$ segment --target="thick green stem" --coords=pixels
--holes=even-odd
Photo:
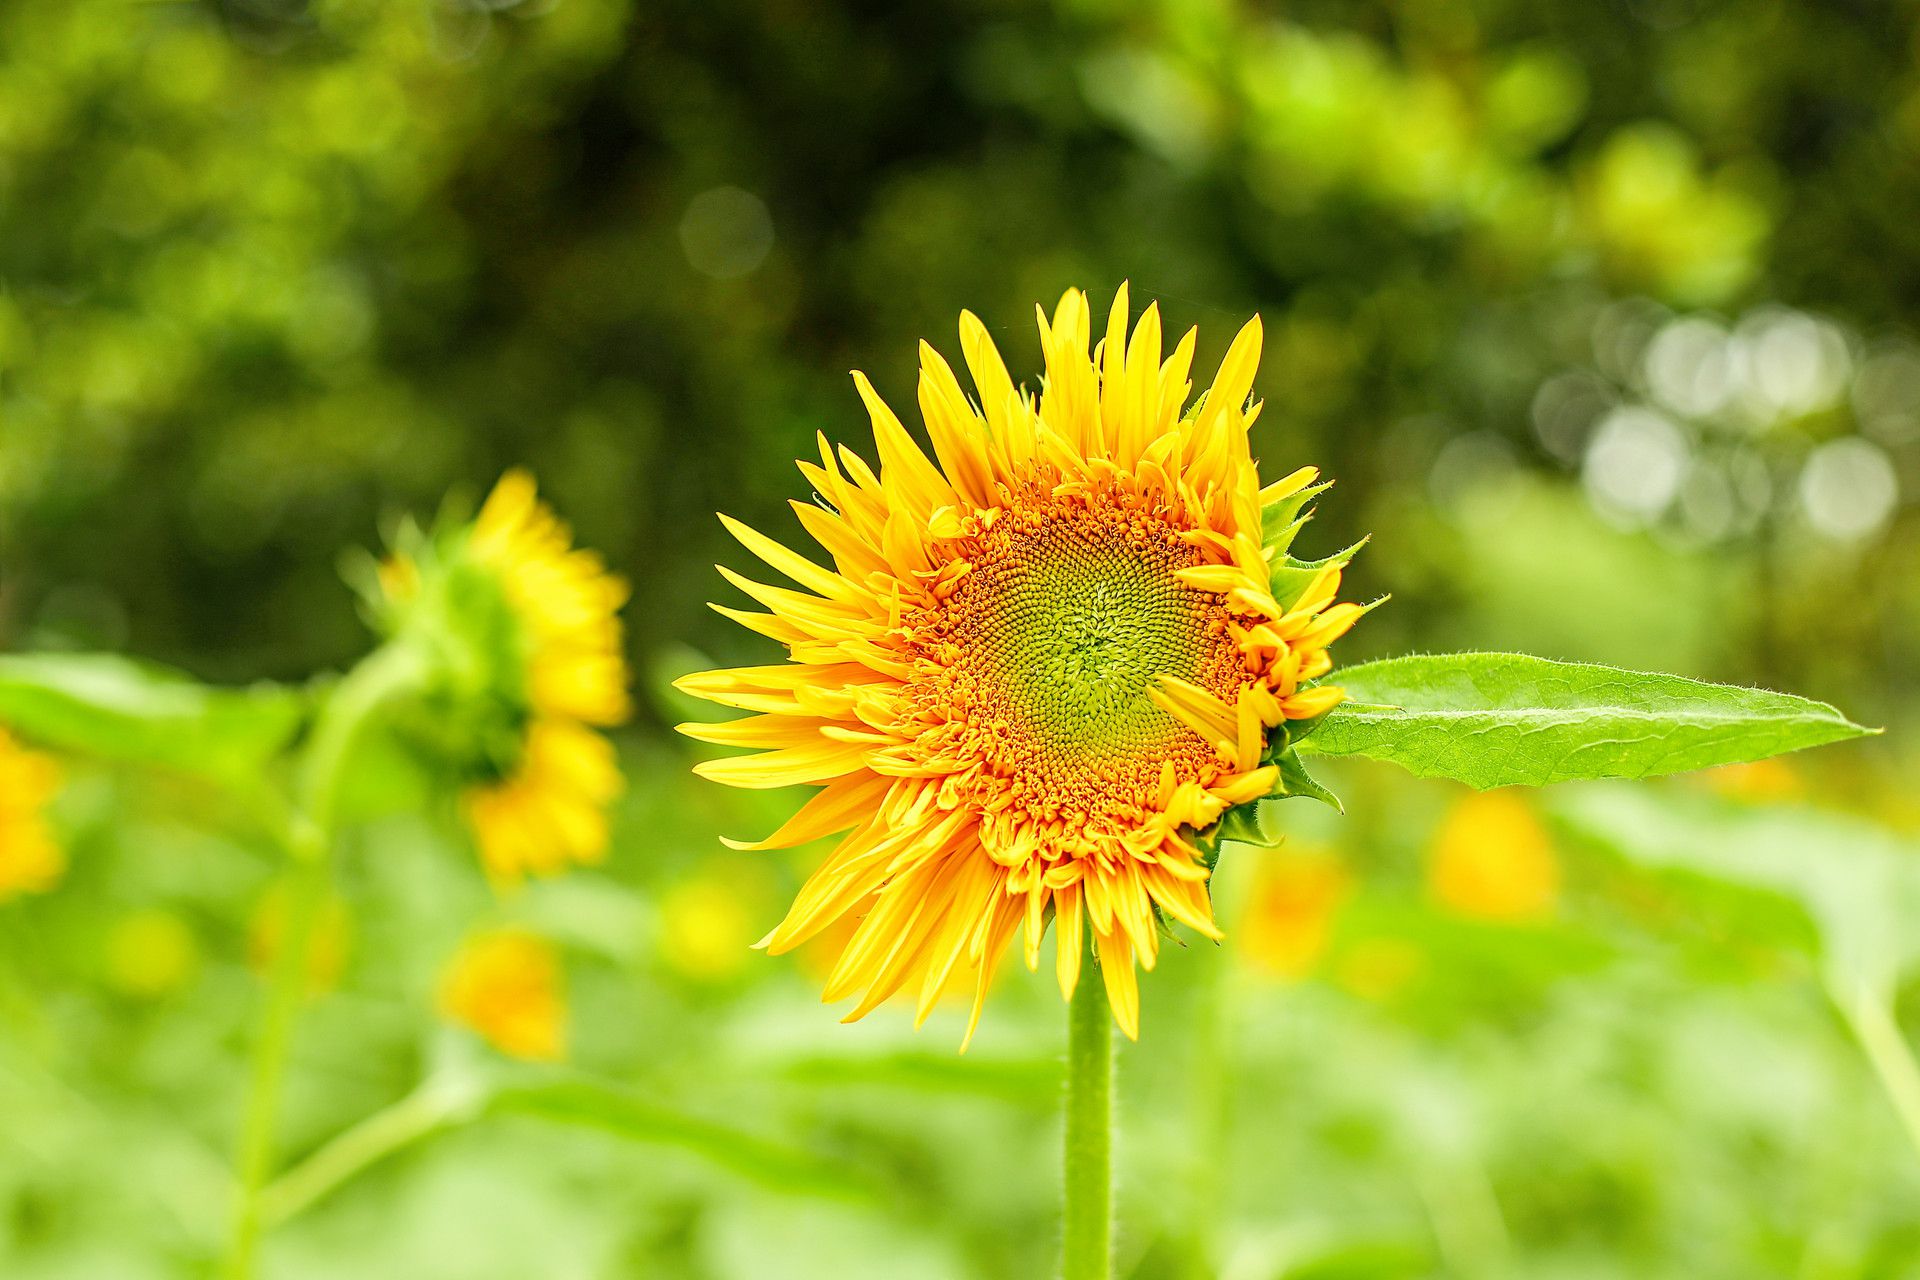
[[[1111,1280],[1111,1174],[1113,1065],[1112,1018],[1101,975],[1090,966],[1084,966],[1070,1006],[1065,1129],[1065,1169],[1063,1223],[1063,1280]]]
[[[412,649],[390,644],[374,653],[341,680],[323,707],[296,773],[296,803],[286,843],[291,865],[285,884],[284,914],[260,1028],[255,1042],[237,1152],[238,1192],[224,1270],[227,1280],[249,1280],[253,1276],[262,1226],[262,1193],[274,1165],[278,1115],[288,1056],[309,974],[316,924],[330,888],[335,806],[345,767],[368,721],[385,703],[413,685],[422,669]]]

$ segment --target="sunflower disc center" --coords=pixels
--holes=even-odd
[[[1198,735],[1154,704],[1149,695],[1162,675],[1178,676],[1229,697],[1242,678],[1238,654],[1221,597],[1182,585],[1175,572],[1201,561],[1170,513],[1134,494],[1104,491],[1062,496],[1040,483],[1018,493],[990,526],[952,546],[970,570],[947,599],[912,625],[928,641],[926,673],[910,696],[941,729],[926,740],[945,765],[968,771],[967,789],[985,809],[1094,830],[1125,829],[1154,804],[1168,764],[1178,781],[1204,782],[1219,772],[1212,748]]]
[[[1205,645],[1197,595],[1175,582],[1167,568],[1133,548],[1105,545],[1070,527],[1043,531],[1024,551],[984,575],[976,590],[986,588],[995,597],[990,607],[1002,623],[994,667],[1012,709],[1054,750],[1073,756],[1104,756],[1136,750],[1167,738],[1175,725],[1147,696],[1160,673],[1188,674]]]

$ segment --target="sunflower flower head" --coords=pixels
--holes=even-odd
[[[465,942],[443,972],[439,992],[440,1011],[450,1020],[473,1030],[502,1053],[525,1061],[556,1062],[565,1057],[567,1005],[562,963],[557,949],[543,937],[518,929],[501,929],[475,935]]]
[[[686,676],[683,691],[752,714],[726,723],[682,725],[689,736],[758,753],[706,761],[697,771],[731,786],[822,786],[783,828],[749,848],[781,847],[847,831],[764,945],[784,953],[850,916],[858,919],[825,986],[827,1000],[856,997],[849,1021],[908,988],[923,1020],[954,976],[969,975],[975,996],[969,1038],[999,959],[1017,936],[1027,966],[1037,968],[1045,931],[1055,930],[1055,971],[1063,996],[1075,989],[1089,938],[1119,1026],[1138,1035],[1137,967],[1152,969],[1167,920],[1218,938],[1208,887],[1216,827],[1226,810],[1278,792],[1290,733],[1338,703],[1328,648],[1365,610],[1336,600],[1349,552],[1308,564],[1287,554],[1320,483],[1309,466],[1263,487],[1248,445],[1262,326],[1254,319],[1233,342],[1208,392],[1189,409],[1193,332],[1165,352],[1157,306],[1131,327],[1124,285],[1097,343],[1086,296],[1071,290],[1039,325],[1046,371],[1037,396],[1016,385],[978,318],[962,314],[959,341],[975,391],[970,398],[943,357],[923,342],[918,397],[931,459],[860,373],[854,379],[873,423],[879,468],[821,439],[819,461],[800,464],[819,501],[792,504],[802,527],[828,553],[830,568],[723,516],[744,546],[800,590],[721,572],[766,612],[716,608],[786,647],[787,662]]]
[[[430,655],[431,687],[407,731],[439,758],[451,760],[469,781],[461,804],[488,874],[511,883],[528,873],[548,873],[602,858],[608,842],[607,808],[622,786],[613,746],[598,730],[624,722],[630,711],[619,611],[628,596],[625,583],[607,572],[598,554],[573,546],[571,532],[538,497],[532,476],[515,470],[502,478],[472,522],[444,522],[431,532],[407,525],[396,535],[392,552],[367,579],[365,588],[377,625],[394,637],[410,639]]]
[[[26,748],[0,727],[0,903],[25,894],[48,891],[58,883],[65,870],[65,858],[47,818],[47,809],[62,782],[59,768],[50,757]]]

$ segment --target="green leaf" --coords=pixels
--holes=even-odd
[[[287,745],[303,722],[307,708],[305,695],[283,686],[261,684],[242,689],[214,689],[175,671],[106,654],[20,654],[0,656],[0,722],[41,745],[104,759],[228,777],[257,767]]]
[[[1468,653],[1401,657],[1347,668],[1335,677],[1351,698],[1329,714],[1307,745],[1322,754],[1364,756],[1398,763],[1417,775],[1453,778],[1479,788],[1543,784],[1579,779],[1644,777],[1747,761],[1876,732],[1854,724],[1831,706],[1792,695],[1520,655]]]
[[[589,1127],[629,1140],[692,1151],[731,1171],[770,1189],[862,1199],[874,1196],[875,1188],[854,1170],[799,1149],[781,1145],[731,1127],[665,1107],[634,1093],[585,1078],[566,1078],[503,1088],[492,1096],[488,1110]]]

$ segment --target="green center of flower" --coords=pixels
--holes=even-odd
[[[1177,730],[1174,721],[1147,697],[1161,673],[1192,675],[1205,646],[1205,597],[1176,582],[1164,559],[1066,526],[1042,530],[999,566],[977,566],[975,589],[998,625],[984,639],[1008,702],[1050,747],[1065,754],[1100,756],[1125,753],[1167,740]]]

